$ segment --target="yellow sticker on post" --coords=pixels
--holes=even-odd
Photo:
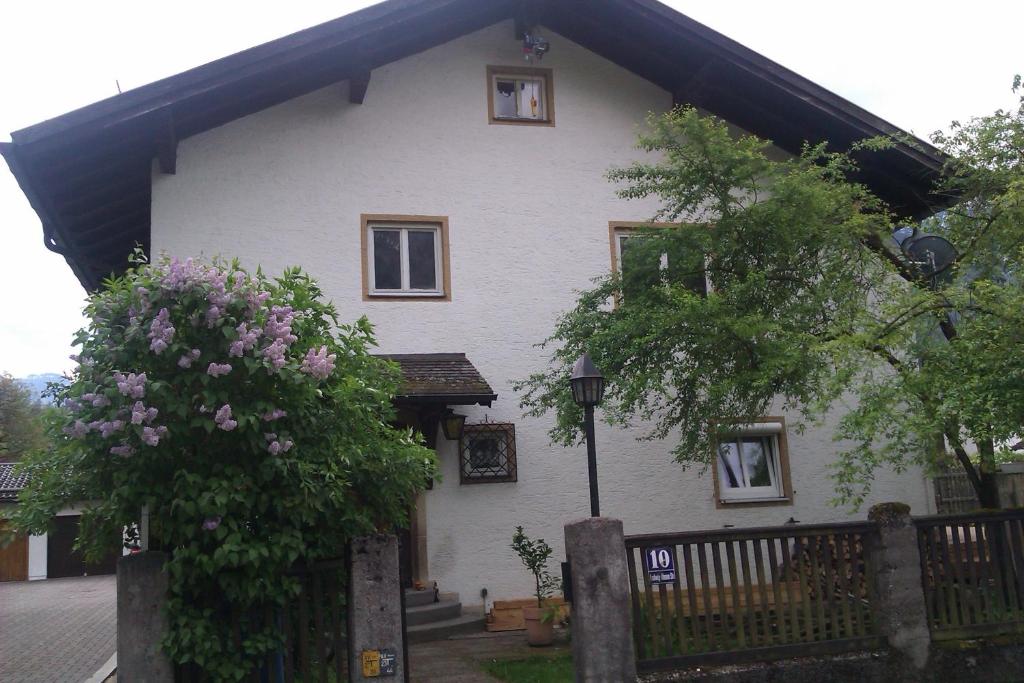
[[[380,676],[380,652],[377,650],[363,650],[361,654],[362,670],[362,675],[367,678]]]

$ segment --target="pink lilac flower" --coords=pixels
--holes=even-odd
[[[109,453],[123,457],[129,457],[133,455],[135,451],[132,447],[126,444],[115,446],[109,449]]]
[[[213,377],[225,375],[231,372],[232,366],[226,363],[224,364],[210,363],[206,373]]]
[[[208,308],[205,317],[207,325],[211,329],[217,325],[221,315],[221,308],[215,305],[213,305]]]
[[[281,441],[276,433],[265,433],[264,435],[265,439],[269,442],[267,446],[268,452],[275,456],[283,452],[287,452],[294,445],[292,441],[286,439]]]
[[[76,399],[68,397],[64,400],[62,405],[66,409],[72,412],[77,412],[81,410],[81,403]]]
[[[158,445],[160,438],[166,435],[168,431],[167,426],[149,427],[148,426],[143,428],[143,432],[142,439],[145,444],[149,446],[154,446]]]
[[[190,368],[193,362],[198,359],[201,354],[200,349],[191,349],[188,353],[181,356],[176,364],[181,368],[186,369]]]
[[[136,425],[144,423],[150,424],[155,417],[157,416],[159,411],[155,408],[151,407],[147,408],[141,401],[137,401],[132,407],[131,418],[131,423]]]
[[[115,420],[111,421],[104,421],[99,424],[99,430],[103,438],[107,438],[113,435],[115,432],[120,431],[124,428],[125,424],[122,420]]]
[[[161,308],[151,325],[150,331],[148,337],[151,341],[150,348],[157,354],[159,354],[168,347],[173,338],[175,328],[170,324],[168,308]]]
[[[243,322],[235,329],[239,335],[239,339],[232,343],[229,350],[229,356],[233,356],[240,357],[247,351],[254,347],[259,337],[263,332],[259,329],[248,329],[247,324]]]
[[[202,524],[202,528],[207,531],[212,531],[217,529],[220,524],[222,520],[221,516],[217,516],[207,517]]]
[[[273,421],[286,416],[287,412],[281,409],[276,408],[262,415],[263,420],[268,422]]]
[[[89,426],[82,419],[76,419],[74,424],[68,427],[65,427],[64,432],[74,438],[81,438],[87,435],[91,431]]]
[[[275,339],[272,344],[262,350],[262,355],[272,366],[276,370],[280,370],[286,363],[286,359],[285,355],[287,347],[282,339]]]
[[[122,373],[114,373],[114,377],[117,387],[121,394],[136,399],[143,398],[145,393],[145,384],[147,380],[145,373],[136,374],[131,373],[126,376]]]
[[[295,314],[290,306],[273,306],[263,329],[265,335],[269,338],[282,341],[287,346],[295,342],[298,338],[292,333],[291,326],[295,318]]]
[[[232,419],[232,414],[230,404],[224,404],[217,412],[215,416],[215,422],[219,428],[225,431],[231,431],[237,427],[237,421]]]
[[[105,407],[110,405],[110,400],[104,395],[96,393],[87,393],[82,395],[82,400],[90,404],[94,407]]]
[[[334,369],[334,363],[336,359],[336,354],[328,354],[328,350],[326,346],[321,346],[317,352],[309,348],[304,359],[300,370],[320,380],[326,379]]]

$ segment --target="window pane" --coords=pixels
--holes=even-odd
[[[515,118],[517,114],[515,95],[515,82],[511,80],[497,79],[494,97],[494,111],[495,117],[511,118]]]
[[[650,245],[645,245],[643,237],[620,236],[620,252],[621,258],[620,269],[623,282],[623,290],[627,297],[654,287],[660,281],[661,261],[661,254],[652,249]]]
[[[373,230],[374,267],[374,289],[379,290],[401,290],[400,230]]]
[[[730,489],[741,488],[746,486],[740,464],[740,459],[737,443],[733,441],[719,444],[718,451],[719,456],[718,460],[720,485]]]
[[[772,486],[771,476],[769,471],[770,459],[764,438],[744,438],[743,443],[743,460],[749,479],[749,486],[764,487]]]
[[[476,436],[471,438],[469,449],[469,462],[472,469],[491,469],[500,467],[499,448],[498,438],[494,436]]]
[[[410,289],[436,290],[435,231],[411,230],[408,233]]]
[[[536,80],[523,80],[517,81],[519,88],[519,117],[537,119],[542,118],[543,105],[542,100],[542,81]]]

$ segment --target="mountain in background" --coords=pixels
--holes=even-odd
[[[68,381],[61,374],[55,373],[44,373],[40,374],[32,374],[18,380],[31,390],[33,400],[48,404],[52,402],[51,397],[44,397],[43,394],[50,382],[66,383]]]

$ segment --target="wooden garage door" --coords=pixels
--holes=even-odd
[[[55,578],[116,573],[116,560],[120,553],[113,553],[102,561],[95,564],[86,564],[80,552],[73,549],[78,533],[80,516],[57,516],[55,520],[55,527],[52,533],[48,534],[47,543],[47,578]]]
[[[11,581],[28,580],[28,537],[22,536],[4,548],[0,548],[0,581]],[[0,520],[0,531],[5,527],[5,523]]]

